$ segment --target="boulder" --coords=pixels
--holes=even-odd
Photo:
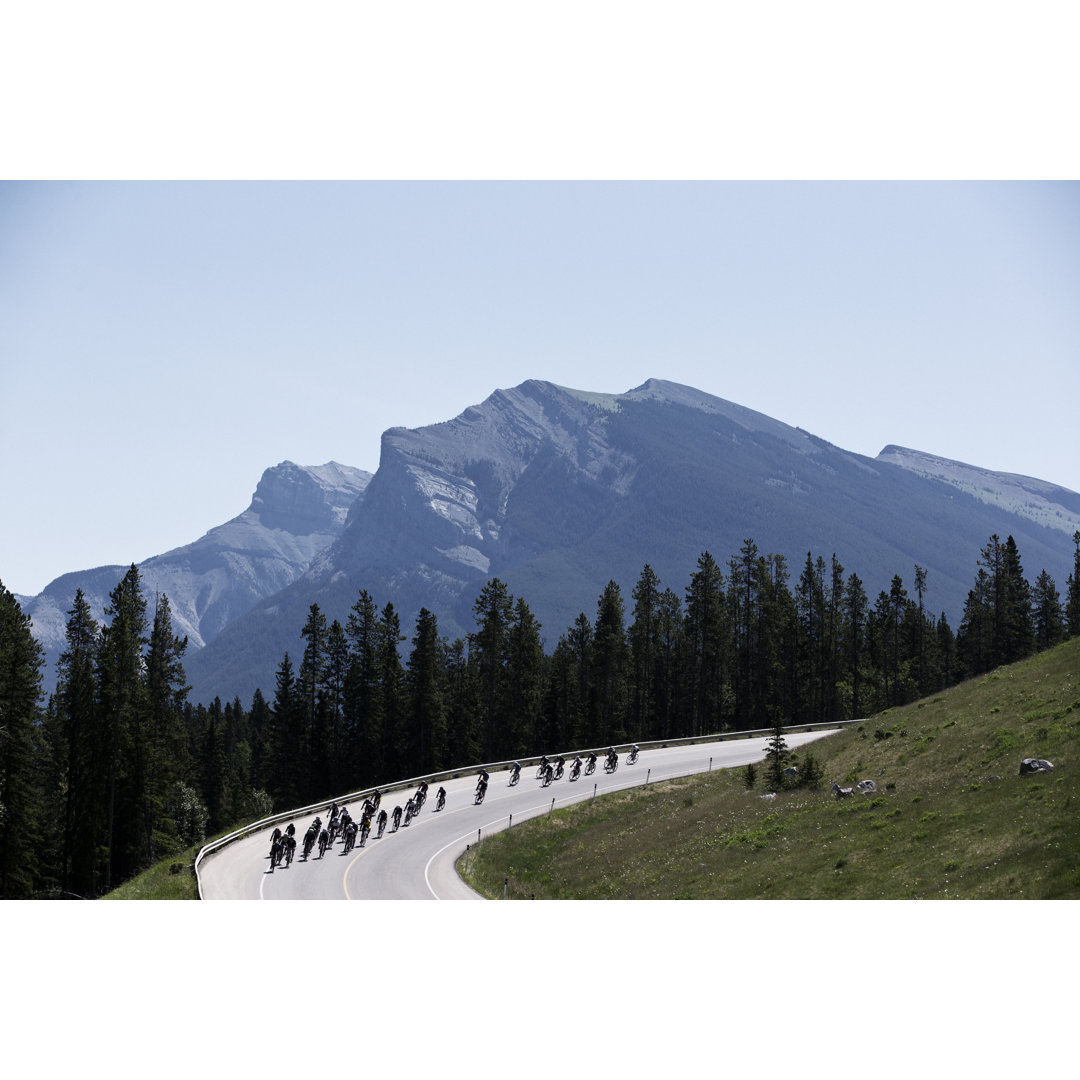
[[[845,788],[841,788],[838,784],[834,783],[831,791],[838,799],[852,796],[854,789],[851,787]]]
[[[1052,771],[1054,767],[1052,763],[1044,759],[1024,758],[1020,765],[1020,775],[1028,775],[1041,772]]]
[[[855,790],[862,794],[872,793],[877,791],[877,787],[874,781],[868,779],[859,781],[855,786]]]

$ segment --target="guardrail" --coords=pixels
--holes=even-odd
[[[199,869],[203,859],[231,843],[277,824],[324,810],[333,802],[339,805],[359,802],[378,792],[385,794],[414,788],[426,781],[429,785],[485,770],[491,772],[509,769],[516,763],[520,763],[523,767],[540,762],[542,754],[506,761],[458,768],[416,777],[381,787],[375,786],[328,799],[323,799],[307,806],[272,815],[236,830],[204,846],[197,855],[194,864],[199,900],[203,899],[202,886]],[[702,743],[766,737],[772,734],[775,729],[767,728],[670,739],[637,742],[639,749],[653,749]],[[790,725],[783,728],[784,733],[834,729],[864,722],[862,719],[825,723]],[[597,748],[552,755],[550,759],[561,756],[566,758],[583,757],[595,752],[599,755],[603,750]],[[628,749],[634,743],[621,743],[614,747]]]

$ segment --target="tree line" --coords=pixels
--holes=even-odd
[[[391,602],[381,607],[363,590],[342,625],[311,604],[295,658],[286,653],[277,667],[271,701],[258,689],[250,702],[191,704],[182,663],[188,641],[175,635],[167,596],[155,596],[151,613],[134,564],[111,594],[103,626],[95,621],[80,589],[69,612],[55,692],[42,704],[42,654],[13,595],[0,585],[0,893],[4,898],[48,895],[97,897],[151,864],[236,823],[355,790],[465,765],[623,743],[858,718],[916,699],[1080,634],[1080,536],[1064,602],[1046,571],[1028,583],[1014,539],[992,536],[981,553],[958,630],[925,606],[930,587],[926,570],[915,564],[909,585],[898,575],[871,601],[858,575],[809,552],[796,578],[782,555],[761,553],[750,539],[723,565],[704,551],[680,596],[645,565],[629,597],[610,580],[590,616],[583,610],[549,650],[528,604],[496,577],[487,582],[474,603],[475,630],[450,642],[440,634],[434,614],[422,608],[408,637]]]

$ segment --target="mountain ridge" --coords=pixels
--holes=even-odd
[[[680,384],[653,379],[622,395],[574,391],[537,379],[515,387],[502,389],[448,421],[414,429],[390,428],[382,436],[380,462],[362,501],[353,505],[342,533],[295,583],[254,607],[191,661],[191,682],[204,694],[216,686],[267,690],[283,654],[302,650],[301,630],[312,602],[343,623],[362,588],[380,607],[392,602],[406,632],[422,607],[435,613],[441,633],[451,639],[474,630],[473,603],[486,582],[497,575],[537,616],[549,650],[581,611],[589,615],[608,580],[619,583],[628,610],[633,586],[646,562],[677,593],[686,587],[701,553],[708,549],[722,566],[751,538],[761,553],[784,554],[792,580],[798,577],[808,550],[827,559],[832,555],[863,580],[870,600],[898,574],[910,578],[916,561],[929,571],[928,604],[956,621],[974,577],[979,550],[993,532],[1015,533],[1027,570],[1045,567],[1063,581],[1072,548],[1044,526],[976,499],[965,491],[896,463],[854,454],[800,429]]]
[[[881,451],[876,460],[892,462],[919,474],[951,484],[982,502],[1005,509],[1050,528],[1071,534],[1080,528],[1080,495],[1058,485],[1025,475],[991,470],[890,443]]]

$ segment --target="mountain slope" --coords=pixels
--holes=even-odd
[[[987,505],[999,507],[1044,526],[1064,532],[1070,536],[1080,528],[1080,494],[1048,482],[1017,474],[997,472],[890,444],[882,450],[876,460],[893,463],[925,477],[948,483]]]
[[[911,585],[915,562],[928,570],[927,604],[957,624],[981,549],[991,534],[1014,535],[1030,579],[1043,567],[1064,583],[1073,546],[1057,531],[893,462],[866,458],[728,401],[659,379],[623,394],[585,393],[534,380],[495,394],[450,421],[413,430],[393,429],[384,432],[380,464],[361,502],[354,504],[342,535],[316,558],[304,576],[229,626],[187,666],[197,700],[270,689],[283,653],[302,650],[301,630],[312,602],[343,623],[361,588],[370,592],[379,608],[392,601],[408,635],[422,606],[437,614],[440,632],[451,639],[475,629],[471,607],[486,581],[497,576],[527,602],[541,623],[549,650],[582,610],[592,619],[597,599],[609,579],[620,584],[629,622],[632,590],[646,562],[681,596],[702,552],[708,550],[723,568],[748,538],[761,551],[786,555],[793,583],[810,551],[827,559],[835,553],[848,574],[858,573],[871,600],[898,574]]]
[[[259,601],[284,589],[307,569],[313,559],[343,531],[349,507],[364,493],[372,474],[332,462],[322,466],[302,467],[287,461],[264,471],[248,508],[236,518],[207,532],[201,539],[138,564],[144,595],[152,612],[156,593],[168,596],[177,633],[189,637],[189,659],[229,624]],[[45,685],[54,685],[56,661],[65,646],[65,628],[76,590],[81,587],[96,619],[102,622],[109,595],[128,569],[119,565],[69,573],[53,581],[36,597],[23,600],[20,606],[32,618],[34,635],[46,650]]]

